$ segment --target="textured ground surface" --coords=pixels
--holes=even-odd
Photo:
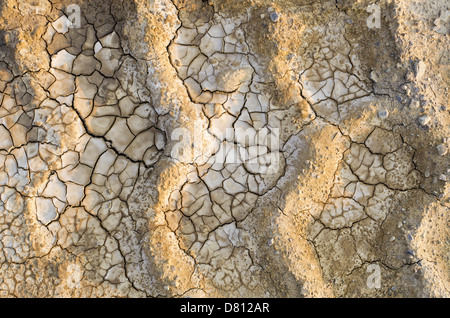
[[[0,297],[386,297],[450,297],[449,193],[450,163],[449,158],[450,6],[447,0],[378,1],[380,27],[373,25],[368,8],[372,1],[240,0],[69,1],[61,0],[0,0]]]

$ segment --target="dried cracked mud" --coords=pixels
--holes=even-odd
[[[99,1],[1,0],[0,13],[0,297],[450,297],[449,198],[450,163],[449,159],[450,5],[446,0],[379,0],[374,11],[372,1],[236,0],[107,0]]]

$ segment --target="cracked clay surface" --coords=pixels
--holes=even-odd
[[[180,0],[130,1],[4,0],[0,6],[0,297],[449,297],[449,138],[450,118],[448,108],[450,7],[446,1],[379,1],[381,27],[372,28],[368,22],[370,1],[235,0],[189,1]],[[374,265],[378,270],[377,284],[373,285]]]

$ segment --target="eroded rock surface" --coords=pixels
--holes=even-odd
[[[449,297],[449,137],[448,90],[449,86],[448,21],[450,6],[444,1],[380,1],[380,26],[372,26],[368,1],[240,1],[234,0],[78,1],[38,1],[6,0],[0,4],[0,291],[1,297],[191,297]]]

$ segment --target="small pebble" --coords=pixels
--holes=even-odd
[[[379,80],[379,78],[377,74],[373,71],[372,71],[369,76],[371,80],[373,80],[376,84]]]
[[[448,150],[446,146],[447,145],[441,144],[436,147],[439,155],[441,156],[445,156],[447,154]]]
[[[279,19],[279,15],[275,12],[271,12],[270,14],[270,18],[272,22],[277,22]]]
[[[395,236],[392,236],[389,241],[392,242],[396,239]]]
[[[387,110],[383,108],[379,110],[377,114],[378,114],[378,118],[383,119],[387,118],[389,114],[388,110]]]
[[[417,80],[421,80],[423,77],[426,71],[426,64],[422,61],[418,61],[420,62],[416,64],[416,70],[415,68],[416,74],[416,78]]]
[[[447,181],[446,175],[442,174],[439,176],[439,180],[443,181]]]
[[[419,117],[419,121],[420,125],[424,126],[428,126],[431,121],[431,117],[427,115],[424,115]]]
[[[415,109],[419,108],[420,106],[420,101],[413,99],[412,101],[411,99],[410,108]]]

